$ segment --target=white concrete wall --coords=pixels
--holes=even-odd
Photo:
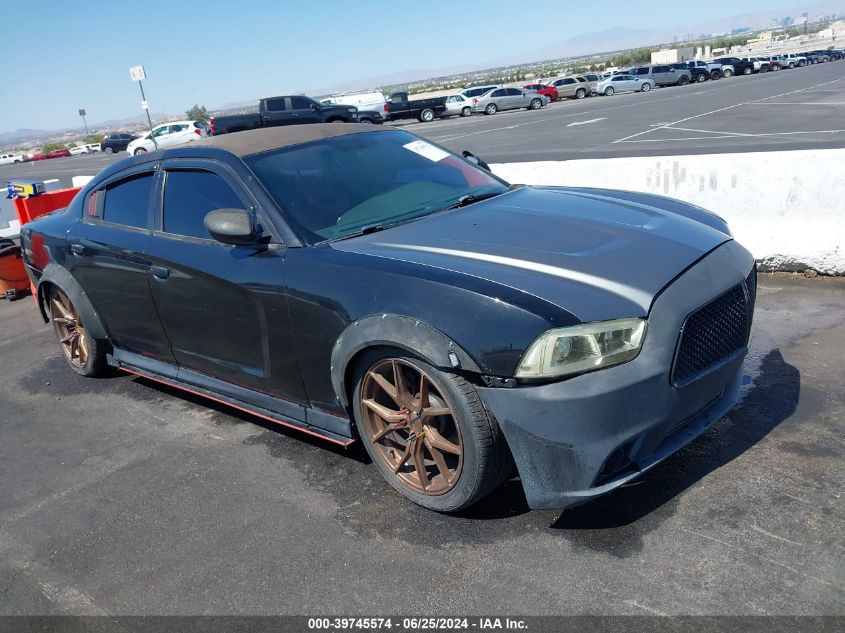
[[[801,270],[812,268],[822,273],[845,275],[845,149],[624,158],[499,164],[491,166],[494,172],[513,183],[598,187],[654,193],[680,199],[713,211],[727,220],[737,240],[752,251],[762,269]]]

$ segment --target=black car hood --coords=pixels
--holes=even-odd
[[[499,196],[458,209],[438,214],[375,233],[333,243],[335,249],[411,262],[479,277],[527,292],[551,302],[572,313],[583,322],[647,315],[655,296],[680,273],[710,251],[731,238],[726,225],[715,215],[672,199],[629,192],[590,189],[521,187]]]

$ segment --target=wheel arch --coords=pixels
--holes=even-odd
[[[439,330],[417,319],[395,314],[380,314],[366,317],[350,323],[336,340],[331,356],[331,375],[332,385],[339,403],[345,407],[349,407],[351,390],[355,387],[351,383],[355,368],[363,355],[374,349],[386,347],[397,348],[420,357],[438,368],[479,374],[483,372],[475,360],[459,345]],[[452,355],[457,361],[457,365],[453,362]]]
[[[50,289],[55,286],[66,294],[78,311],[86,328],[95,339],[108,340],[108,334],[102,321],[82,288],[67,269],[54,262],[50,262],[45,268],[38,282],[36,293],[37,303],[42,317],[45,323],[50,322],[47,310],[47,300]]]

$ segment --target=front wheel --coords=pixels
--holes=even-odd
[[[706,81],[707,77],[708,76],[702,73],[697,75],[696,80],[698,83],[702,83]]]
[[[461,116],[463,117],[467,117],[471,116],[472,112],[471,108],[467,106],[468,107],[464,107],[461,111]]]
[[[687,75],[682,75],[679,79],[678,81],[678,85],[682,86],[688,84],[689,82],[689,78],[685,76]]]
[[[751,75],[752,73],[753,72],[751,67],[746,67],[743,72],[744,75]]]
[[[613,87],[607,87],[604,91],[604,95],[607,96],[611,96],[613,95],[615,91]]]
[[[726,69],[722,71],[722,74],[724,78],[729,78],[733,75],[733,71],[730,70],[730,69]]]
[[[509,473],[512,465],[510,454],[495,420],[487,411],[474,386],[460,376],[444,372],[419,359],[398,351],[374,351],[364,358],[355,377],[354,413],[362,443],[381,474],[393,488],[418,505],[438,512],[455,512],[476,503],[499,485]]]
[[[719,79],[722,75],[720,71],[716,70],[714,70],[710,72],[711,79],[715,80]]]
[[[542,99],[536,98],[531,100],[529,107],[529,109],[534,110],[541,108],[543,105]]]
[[[582,99],[586,97],[586,90],[582,88],[581,88],[576,91],[575,95],[577,99]]]
[[[790,69],[794,69],[795,66],[794,62],[790,62],[788,65],[789,70]]]
[[[485,114],[490,115],[492,115],[496,113],[498,109],[495,103],[491,103],[486,106],[484,110]]]
[[[104,153],[108,154],[112,154],[114,151],[112,147],[106,147],[104,151]]]
[[[67,363],[75,372],[85,376],[97,376],[103,374],[106,366],[105,361],[105,342],[97,340],[89,335],[78,311],[64,291],[54,286],[49,293],[48,304],[50,317],[57,337]]]
[[[434,120],[435,114],[433,110],[426,108],[421,111],[419,118],[421,122],[430,122]]]
[[[651,87],[652,86],[648,83],[643,83],[641,87],[641,92],[646,92],[650,91]]]
[[[147,153],[147,150],[144,148],[139,148],[135,150],[134,155],[137,156],[142,155]]]

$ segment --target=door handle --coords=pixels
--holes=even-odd
[[[70,250],[73,255],[77,257],[82,257],[84,254],[84,247],[80,244],[70,244]]]
[[[158,279],[165,280],[169,278],[170,272],[168,268],[162,266],[156,265],[151,265],[149,269],[152,276]]]

